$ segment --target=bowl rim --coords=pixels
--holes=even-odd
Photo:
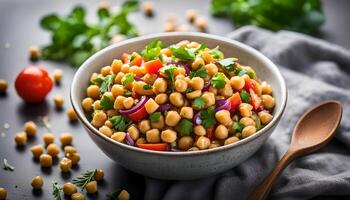
[[[247,45],[235,40],[221,36],[204,33],[194,32],[173,32],[171,33],[162,33],[150,34],[129,39],[108,46],[89,57],[79,68],[76,72],[72,81],[70,92],[70,98],[72,106],[79,119],[87,129],[100,138],[114,145],[117,145],[121,148],[125,148],[128,150],[135,151],[140,153],[167,156],[187,156],[207,154],[223,151],[249,143],[268,132],[272,128],[273,128],[282,116],[286,106],[287,100],[287,90],[285,81],[277,66],[272,61],[257,50]],[[84,69],[93,61],[107,52],[111,50],[128,44],[156,38],[161,40],[165,37],[173,37],[171,36],[196,37],[205,38],[215,40],[237,46],[244,49],[249,53],[266,63],[269,69],[273,71],[277,76],[277,81],[281,86],[281,105],[280,109],[276,111],[274,116],[271,122],[263,128],[258,131],[254,134],[248,137],[231,144],[209,149],[197,151],[183,151],[177,152],[163,151],[147,150],[115,141],[103,134],[90,124],[84,112],[77,108],[81,105],[77,100],[76,93],[77,88],[75,87],[78,83],[78,77],[84,75]]]

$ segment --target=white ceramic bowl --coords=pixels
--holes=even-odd
[[[184,180],[194,179],[213,175],[224,171],[234,167],[248,158],[257,151],[271,134],[278,123],[286,106],[287,92],[284,80],[277,67],[270,60],[260,53],[252,48],[241,43],[227,38],[201,33],[160,33],[162,34],[149,35],[128,40],[109,46],[98,52],[85,61],[76,73],[73,80],[71,90],[71,101],[74,109],[87,132],[91,138],[105,154],[129,170],[151,177],[161,179]],[[104,135],[91,125],[84,112],[81,106],[82,99],[86,97],[86,89],[88,85],[90,76],[94,72],[99,72],[100,68],[110,64],[114,58],[118,58],[125,52],[130,53],[134,51],[140,52],[149,43],[156,38],[167,44],[173,44],[183,40],[195,41],[200,43],[204,42],[211,48],[219,46],[225,57],[237,57],[242,64],[252,66],[260,78],[267,81],[272,87],[276,105],[273,113],[274,117],[272,121],[265,127],[250,137],[241,140],[233,144],[207,150],[187,152],[163,152],[151,151],[119,143]]]

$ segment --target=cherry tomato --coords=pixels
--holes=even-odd
[[[128,116],[133,122],[137,122],[141,120],[146,118],[148,115],[147,111],[146,110],[145,106],[142,106],[141,108],[133,113],[128,115]]]
[[[157,74],[159,73],[159,69],[163,67],[163,64],[160,59],[156,59],[156,60],[149,61],[145,63],[144,64],[145,68],[147,72],[148,73],[153,74]]]
[[[126,53],[123,53],[121,59],[124,64],[129,62],[130,60],[131,55]]]
[[[231,105],[229,110],[232,111],[236,109],[242,102],[241,98],[238,92],[237,92],[231,96],[230,101]]]
[[[143,58],[137,53],[135,52],[131,54],[130,61],[131,59],[130,64],[133,66],[141,66],[141,65],[143,61]]]
[[[259,108],[261,104],[261,100],[258,96],[254,91],[253,89],[250,89],[251,102],[255,110],[259,110],[257,109]]]
[[[30,103],[37,103],[43,101],[52,88],[53,84],[53,82],[48,73],[46,70],[40,67],[32,66],[28,66],[21,71],[17,77],[15,81],[15,87],[18,94],[25,102]]]
[[[138,144],[138,148],[139,147],[143,149],[153,150],[158,151],[167,151],[169,147],[168,144],[164,143],[158,143],[156,144]]]

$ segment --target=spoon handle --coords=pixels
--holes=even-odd
[[[276,165],[273,169],[264,179],[255,189],[248,198],[248,200],[262,200],[266,199],[272,187],[283,170],[296,156],[295,152],[290,150],[288,150]]]

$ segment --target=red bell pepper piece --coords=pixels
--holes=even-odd
[[[156,60],[149,61],[144,63],[144,66],[147,72],[148,73],[153,74],[157,74],[159,73],[159,69],[163,67],[163,64],[160,59],[156,59]]]
[[[158,151],[168,151],[169,149],[169,145],[166,143],[159,143],[155,144],[138,144],[138,148],[139,147],[143,149]]]
[[[148,114],[146,110],[145,106],[142,106],[140,109],[135,112],[128,115],[128,119],[129,117],[133,122],[137,122],[148,117]]]
[[[123,53],[121,57],[121,59],[124,64],[129,62],[130,60],[130,56],[131,58],[130,54],[124,53]]]
[[[245,84],[244,88],[246,91],[250,91],[250,89],[254,89],[255,85],[255,81],[251,79],[247,78],[245,78]]]
[[[214,127],[209,127],[211,128],[207,128],[206,131],[206,137],[210,139],[211,140],[213,140],[215,135],[214,134]]]
[[[250,89],[251,103],[256,111],[260,106],[261,104],[261,100],[258,96],[254,91],[253,89]]]
[[[141,65],[143,61],[143,59],[138,53],[134,52],[133,52],[130,58],[130,60],[132,57],[132,60],[130,62],[131,65],[134,66],[141,66]]]
[[[231,96],[230,101],[231,105],[229,110],[232,111],[237,109],[237,108],[242,102],[240,95],[237,91],[236,93]]]

